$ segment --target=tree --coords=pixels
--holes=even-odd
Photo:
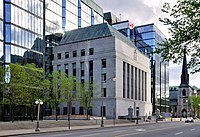
[[[43,70],[38,68],[37,67],[36,69],[34,64],[27,64],[26,66],[22,66],[18,64],[10,64],[11,75],[11,79],[9,84],[6,84],[4,81],[3,83],[5,86],[4,95],[4,99],[3,103],[9,105],[10,105],[10,118],[14,123],[14,118],[15,110],[18,106],[22,105],[23,107],[27,106],[31,106],[32,110],[32,119],[33,121],[34,103],[35,99],[40,98],[41,98],[41,94],[43,75]]]
[[[58,106],[60,103],[61,102],[60,97],[60,83],[61,73],[57,71],[53,71],[51,78],[52,86],[52,92],[50,96],[52,97],[50,98],[52,98],[50,103],[52,107],[53,106],[55,109],[56,117],[56,121],[58,120],[57,117],[59,106]]]
[[[195,115],[195,117],[197,112],[198,116],[199,118],[200,104],[200,96],[191,96],[189,99],[191,103],[194,110]]]
[[[92,108],[93,104],[92,100],[96,97],[94,93],[95,88],[96,90],[96,85],[94,83],[90,83],[86,82],[85,83],[81,84],[83,83],[79,83],[79,100],[81,107],[82,105],[85,110],[85,114],[86,112],[87,119],[89,119],[88,114],[88,113]]]
[[[3,91],[1,92],[0,92],[0,94],[4,94],[2,92],[3,92],[4,82],[4,75],[3,66],[0,65],[0,91]]]
[[[44,79],[44,72],[42,68],[36,68],[35,64],[31,63],[33,64],[26,64],[25,69],[26,76],[25,77],[25,82],[26,88],[23,89],[27,91],[24,91],[24,93],[27,93],[27,97],[26,97],[28,102],[27,103],[30,107],[31,105],[31,109],[32,115],[31,113],[32,122],[34,118],[34,110],[35,100],[37,99],[41,99],[43,98],[43,94],[42,94],[44,82],[43,83]]]
[[[195,73],[200,71],[200,40],[200,0],[178,0],[176,5],[171,8],[168,2],[163,7],[162,11],[171,16],[168,18],[160,18],[160,20],[164,25],[168,25],[169,27],[169,33],[171,34],[171,38],[166,39],[161,45],[162,47],[161,49],[157,49],[157,52],[161,53],[161,54],[165,61],[169,61],[171,60],[175,63],[176,63],[180,62],[182,58],[185,51],[187,55],[191,55],[191,59],[189,62],[189,68],[193,71],[191,72]]]
[[[61,94],[61,102],[67,102],[68,106],[68,122],[69,126],[68,126],[70,130],[70,123],[71,107],[72,103],[73,103],[77,100],[76,85],[76,81],[75,77],[72,76],[68,77],[65,73],[61,73],[61,82],[60,86]]]

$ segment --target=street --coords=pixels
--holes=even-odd
[[[117,127],[102,128],[96,129],[78,130],[61,132],[43,133],[36,134],[20,135],[20,137],[200,137],[200,121],[196,121],[193,123],[175,122],[171,122],[155,124],[139,125],[135,126]]]

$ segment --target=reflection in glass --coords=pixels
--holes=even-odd
[[[5,44],[5,61],[6,63],[10,63],[10,60],[11,48],[10,44]]]
[[[11,22],[11,5],[9,4],[5,4],[5,12],[6,10],[5,21],[7,22]]]
[[[0,40],[3,40],[3,23],[4,22],[0,21]]]
[[[11,25],[10,24],[6,24],[5,27],[5,34],[6,32],[5,36],[6,34],[5,38],[5,42],[11,42]]]
[[[0,42],[0,62],[3,61],[3,42]]]
[[[3,19],[3,0],[0,0],[0,18]]]

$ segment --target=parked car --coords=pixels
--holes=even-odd
[[[188,117],[187,119],[186,117],[185,123],[195,122],[194,121],[192,117]]]

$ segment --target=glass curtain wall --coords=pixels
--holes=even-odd
[[[0,63],[4,62],[3,61],[3,13],[4,15],[3,10],[3,0],[0,0]]]

